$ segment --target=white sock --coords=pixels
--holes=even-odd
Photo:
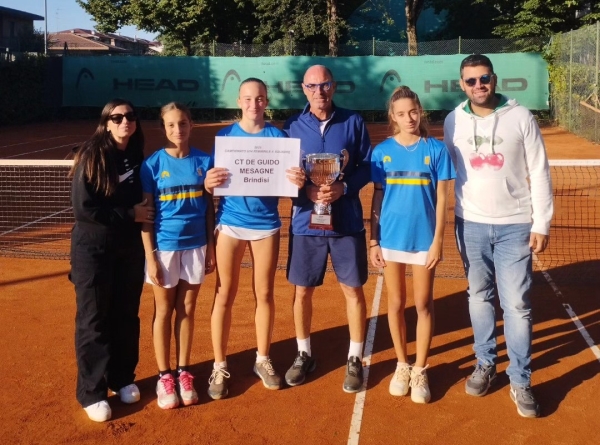
[[[256,363],[261,363],[267,361],[268,357],[269,356],[263,356],[259,355],[258,351],[257,350],[256,357]]]
[[[226,369],[227,367],[227,362],[225,361],[221,362],[218,363],[216,361],[213,366],[213,367],[215,370],[222,369]]]
[[[302,351],[306,352],[310,357],[311,355],[311,350],[310,335],[308,338],[304,339],[299,339],[297,338],[298,351],[300,352]]]
[[[363,356],[363,342],[358,343],[351,340],[348,355],[348,359],[353,356],[358,357],[359,360],[362,360]]]

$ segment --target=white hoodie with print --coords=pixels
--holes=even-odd
[[[546,151],[538,125],[530,111],[513,100],[500,95],[500,105],[489,115],[482,118],[471,113],[468,100],[462,103],[446,117],[444,128],[444,140],[451,154],[457,173],[455,184],[456,203],[455,215],[469,221],[490,224],[532,223],[531,232],[548,235],[553,211],[552,187]]]

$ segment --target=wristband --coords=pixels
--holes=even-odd
[[[374,244],[369,246],[370,248],[380,246],[380,244],[378,243],[376,244]]]

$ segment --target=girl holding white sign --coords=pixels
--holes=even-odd
[[[218,277],[211,318],[211,331],[215,360],[209,383],[208,394],[213,400],[227,397],[229,374],[226,359],[226,351],[231,324],[232,308],[238,288],[241,263],[247,245],[249,245],[253,263],[253,290],[256,301],[255,322],[257,341],[257,357],[253,369],[266,388],[275,390],[281,388],[281,378],[274,369],[269,354],[274,318],[274,281],[279,249],[281,223],[278,212],[278,197],[223,196],[220,200],[217,214],[216,237],[216,253]],[[249,78],[241,83],[237,102],[242,111],[241,120],[219,131],[217,136],[256,137],[285,137],[284,133],[264,120],[264,111],[268,104],[267,87],[261,79]],[[228,179],[229,171],[225,168],[216,167],[208,171],[204,184],[206,190],[210,193]],[[305,174],[299,166],[286,170],[288,179],[300,188],[304,186]]]
[[[196,301],[200,286],[206,275],[215,269],[214,238],[214,209],[212,196],[205,193],[203,183],[206,173],[212,165],[212,157],[189,145],[189,140],[192,123],[189,109],[183,105],[173,102],[161,108],[161,122],[167,138],[167,144],[144,161],[141,172],[144,199],[154,203],[156,210],[154,225],[142,224],[142,237],[146,258],[146,282],[152,284],[155,298],[155,307],[153,323],[153,341],[159,373],[156,389],[158,406],[163,409],[173,409],[181,403],[186,406],[198,403],[198,396],[193,384],[194,377],[189,371]],[[173,330],[176,342],[177,375],[172,375],[170,364],[170,351],[171,337]],[[173,312],[175,316],[174,330],[171,323]]]

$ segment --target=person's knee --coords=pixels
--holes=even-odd
[[[232,308],[234,300],[234,296],[220,290],[216,294],[214,300],[214,307],[219,308],[225,310],[229,310]]]
[[[405,298],[399,297],[401,296],[395,297],[393,297],[388,294],[388,311],[391,312],[398,313],[402,313],[402,315],[405,309],[406,303],[406,302]]]
[[[346,299],[349,304],[362,305],[366,305],[364,292],[362,286],[358,287],[351,287],[340,283],[343,292]]]
[[[164,303],[162,304],[156,304],[155,309],[155,319],[164,321],[165,320],[170,320],[171,317],[175,308],[174,304]]]
[[[299,303],[301,304],[310,303],[312,300],[312,295],[314,290],[315,289],[311,287],[297,286],[295,288],[294,300]]]
[[[433,301],[429,299],[421,301],[415,303],[415,308],[417,315],[417,316],[421,317],[425,316],[426,317],[432,314],[433,312]]]

